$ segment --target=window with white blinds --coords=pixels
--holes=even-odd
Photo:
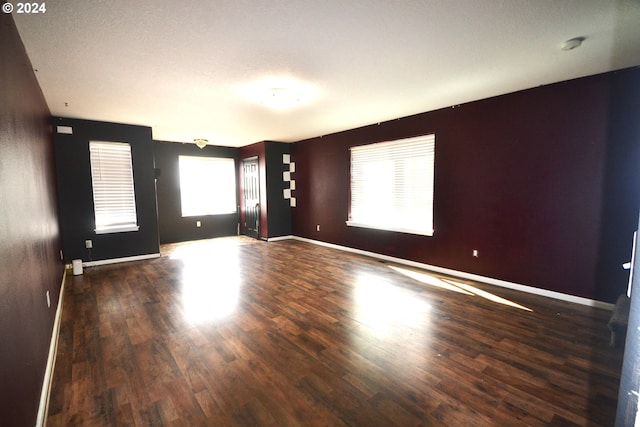
[[[433,206],[435,147],[435,134],[423,136],[353,147],[351,149],[351,184],[350,209],[347,225],[433,236]]]
[[[179,170],[182,217],[209,215],[230,214],[237,212],[236,193],[236,179],[235,160],[230,158],[179,156]]]
[[[89,143],[95,219],[95,232],[99,234],[133,231],[138,230],[131,153],[130,143],[93,141]]]

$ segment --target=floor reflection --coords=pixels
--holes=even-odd
[[[494,302],[527,311],[533,311],[533,310],[509,300],[501,297],[468,284],[448,279],[442,279],[426,273],[394,266],[388,266],[393,270],[426,284],[448,290],[472,296],[478,296]]]
[[[178,247],[171,253],[170,258],[182,261],[183,265],[181,274],[182,288],[182,313],[186,320],[195,325],[211,322],[233,314],[237,307],[240,296],[241,281],[238,250],[228,245],[219,248],[215,245],[195,244]]]
[[[416,293],[391,283],[379,276],[367,273],[360,273],[357,277],[356,285],[354,289],[355,315],[356,319],[378,335],[383,336],[388,335],[399,326],[413,328],[426,326],[430,309],[430,305]]]

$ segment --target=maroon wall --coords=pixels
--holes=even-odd
[[[57,215],[52,140],[49,112],[11,15],[0,13],[0,212],[0,331],[0,424],[8,426],[31,426],[35,424],[63,271],[63,266],[59,254],[60,246]],[[50,291],[51,307],[47,307],[46,290]]]
[[[594,299],[612,301],[625,287],[626,273],[619,267],[630,254],[632,233],[636,226],[640,192],[640,134],[637,123],[640,116],[640,70],[636,68],[546,86],[390,121],[295,143],[291,152],[296,163],[297,205],[292,214],[293,235],[300,236],[484,276]],[[349,191],[349,147],[364,144],[432,133],[436,134],[435,207],[435,235],[428,237],[350,227],[346,227]],[[614,246],[618,254],[603,261]],[[600,236],[608,226],[607,243]],[[473,248],[479,251],[479,258],[472,257]],[[626,165],[616,163],[620,157],[626,159]],[[624,173],[611,173],[624,167]]]

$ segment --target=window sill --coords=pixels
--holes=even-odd
[[[397,227],[390,227],[379,225],[369,224],[352,221],[346,221],[347,226],[354,227],[374,229],[378,230],[387,231],[398,232],[408,234],[420,235],[427,236],[433,236],[435,230],[422,230],[408,229]]]
[[[210,212],[191,213],[183,214],[180,216],[183,218],[204,217],[207,216],[211,216],[230,215],[237,214],[237,210],[232,211]]]
[[[135,225],[124,225],[122,226],[118,226],[108,227],[97,229],[94,230],[96,234],[106,234],[137,231],[139,230],[139,226]]]

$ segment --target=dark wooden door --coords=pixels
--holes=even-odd
[[[243,196],[244,202],[244,227],[246,235],[256,238],[260,238],[260,190],[258,157],[243,160],[243,176],[244,192]]]

